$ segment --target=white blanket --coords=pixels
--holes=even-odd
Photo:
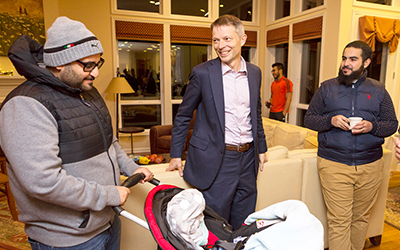
[[[270,221],[275,224],[264,230],[251,236],[245,245],[244,250],[297,250],[323,250],[324,242],[324,230],[320,221],[313,215],[309,211],[307,207],[303,202],[296,200],[288,200],[273,205],[249,215],[245,221],[245,224],[249,224],[260,219]]]

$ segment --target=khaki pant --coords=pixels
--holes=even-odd
[[[361,250],[364,246],[367,233],[369,217],[371,209],[377,198],[377,196],[382,179],[383,160],[382,158],[374,162],[367,164],[355,166],[350,166],[318,157],[318,167],[322,190],[327,208],[327,214],[329,230],[328,239],[329,237],[329,250]]]

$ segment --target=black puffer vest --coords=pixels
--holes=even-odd
[[[347,117],[361,117],[365,120],[371,121],[377,121],[379,116],[380,106],[383,100],[385,92],[385,88],[383,84],[373,79],[366,77],[366,71],[356,83],[349,87],[339,83],[337,78],[330,79],[321,85],[322,97],[326,105],[325,110],[325,115],[331,116],[340,115]],[[345,131],[335,127],[327,131],[318,133],[319,148],[318,155],[324,158],[350,165],[358,165],[365,164],[376,161],[382,157],[383,153],[381,145],[384,143],[384,138],[375,136],[369,133],[354,135],[349,131]]]

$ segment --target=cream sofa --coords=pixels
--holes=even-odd
[[[324,224],[325,248],[328,247],[327,235],[328,229],[327,225],[326,210],[320,186],[317,167],[317,151],[316,132],[305,128],[275,121],[265,118],[264,122],[269,148],[267,155],[269,160],[264,166],[264,171],[259,173],[258,180],[258,188],[257,211],[275,203],[290,199],[302,200],[312,213]],[[390,150],[384,149],[384,176],[378,199],[372,210],[367,237],[379,237],[383,232],[384,216],[389,176],[390,163],[392,154]],[[122,217],[122,232],[121,249],[156,249],[156,245],[149,231]],[[143,208],[147,193],[154,187],[146,182],[132,188],[130,197],[124,207],[128,211],[144,220]],[[165,172],[166,164],[148,166],[162,183],[175,185],[182,188],[192,188],[189,184],[179,177],[178,172]],[[267,133],[272,131],[277,133]]]

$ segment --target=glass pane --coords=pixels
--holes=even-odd
[[[201,45],[179,44],[171,44],[171,62],[172,96],[173,99],[182,99],[189,79],[189,76],[194,66],[195,66],[203,62],[207,61],[207,45]]]
[[[392,0],[358,0],[356,1],[363,2],[367,2],[377,4],[386,5],[390,5],[392,4]]]
[[[173,117],[173,123],[174,121],[174,120],[178,112],[178,111],[180,104],[174,104],[172,105],[173,111],[173,115],[172,113]]]
[[[129,0],[117,0],[117,9],[124,10],[142,11],[149,12],[154,12],[159,13],[160,0],[148,1],[150,0],[133,0],[135,1]]]
[[[314,39],[308,40],[303,41],[302,58],[302,63],[300,85],[300,103],[309,104],[319,85],[319,77],[321,46],[321,39]]]
[[[219,16],[226,14],[234,15],[243,21],[252,21],[252,13],[253,1],[251,0],[220,0],[219,3]]]
[[[305,127],[304,122],[304,117],[307,111],[308,110],[302,109],[297,109],[297,118],[296,125],[298,126]]]
[[[320,6],[324,4],[324,0],[303,0],[303,11],[306,10]]]
[[[250,62],[251,62],[250,59],[251,61],[250,55],[251,47],[247,47],[243,46],[241,52],[241,56],[243,57],[245,61]]]
[[[143,128],[148,129],[155,125],[161,125],[161,105],[121,105],[122,121],[122,127],[129,127],[134,126],[145,127]]]
[[[382,43],[377,40],[375,42],[375,51],[374,51],[372,56],[372,60],[370,64],[367,68],[368,73],[368,77],[370,77],[379,81],[382,83],[385,83],[385,77],[387,60],[388,50],[388,44],[386,43]]]
[[[185,1],[179,0],[171,0],[171,13],[174,14],[184,15],[197,16],[207,17],[209,15],[208,6],[208,0],[183,0]]]
[[[155,42],[143,42],[118,40],[119,64],[119,68],[121,75],[125,77],[135,91],[135,94],[121,94],[121,100],[134,100],[153,99],[160,100],[160,54],[159,50],[160,44]]]
[[[284,70],[283,75],[287,77],[288,61],[288,45],[286,42],[285,44],[277,45],[274,47],[276,48],[275,53],[275,62],[279,62],[283,64],[284,66]]]
[[[276,0],[275,16],[275,20],[285,17],[290,15],[290,0]]]

